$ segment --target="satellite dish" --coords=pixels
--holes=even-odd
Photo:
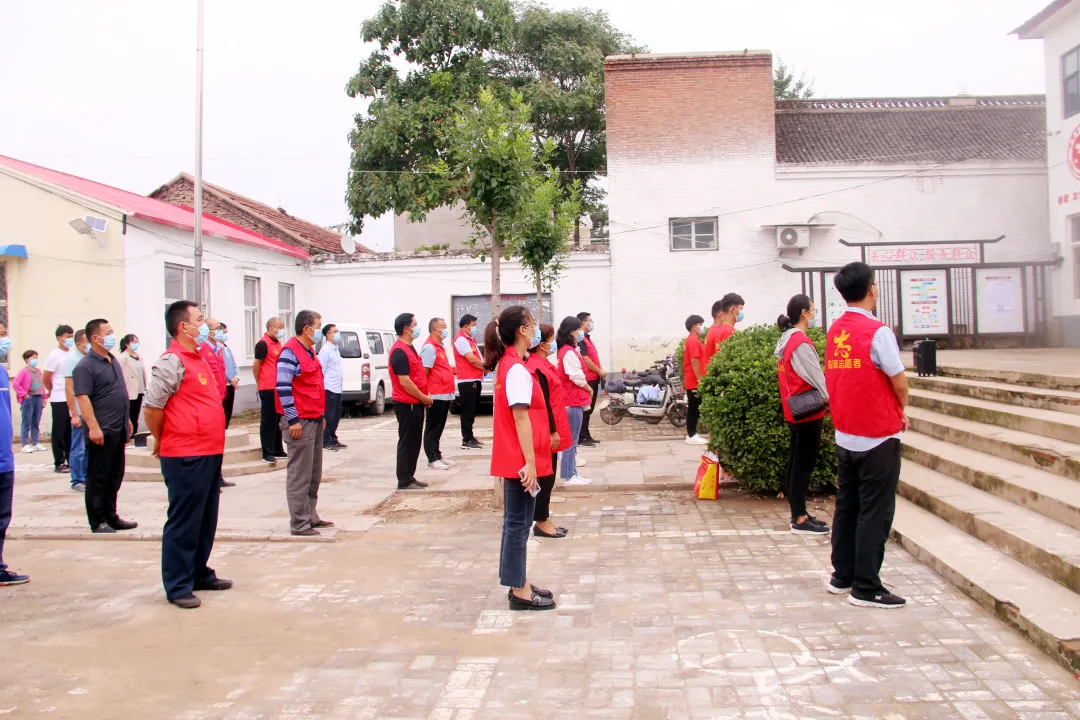
[[[345,231],[342,235],[340,243],[342,251],[346,254],[351,255],[356,253],[356,244],[354,239],[348,231]]]

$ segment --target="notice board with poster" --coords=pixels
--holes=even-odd
[[[943,269],[920,270],[915,269],[900,271],[901,305],[903,319],[902,334],[906,336],[928,336],[949,334],[949,312],[947,300],[948,272]]]
[[[975,274],[977,303],[976,307],[979,334],[1025,333],[1023,286],[1023,268],[977,268]]]
[[[847,304],[836,288],[834,282],[836,272],[823,272],[824,286],[824,313],[822,313],[822,308],[817,308],[818,312],[818,316],[823,318],[822,326],[825,330],[847,310]]]
[[[451,330],[452,338],[458,331],[458,321],[466,314],[470,314],[478,318],[473,340],[482,348],[484,343],[483,334],[487,325],[491,320],[491,294],[484,295],[460,296],[452,296],[452,320],[448,320]],[[529,309],[533,316],[537,317],[537,295],[533,293],[528,295],[508,294],[501,294],[501,304],[502,310],[514,305],[522,305]],[[551,293],[543,293],[544,311],[544,323],[551,323],[552,314]]]

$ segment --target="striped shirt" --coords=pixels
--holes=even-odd
[[[276,390],[281,403],[286,424],[291,425],[298,423],[299,419],[295,406],[292,383],[294,378],[301,374],[301,368],[295,355],[290,348],[283,348],[278,359],[277,372]]]

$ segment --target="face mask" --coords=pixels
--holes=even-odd
[[[740,311],[736,317],[736,322],[741,322],[744,320],[745,316],[744,312]]]
[[[133,343],[129,346],[133,352],[137,352],[140,346],[140,343],[137,342]]]
[[[575,333],[575,337],[578,343],[582,342],[584,338],[585,334],[584,330],[580,330]]]
[[[37,367],[39,363],[39,359],[37,358],[31,358],[29,362],[29,366],[32,367]]]
[[[75,346],[75,342],[73,337],[68,337],[70,338],[65,339],[63,343],[65,347],[69,349]]]
[[[809,328],[813,328],[817,326],[817,321],[816,317],[809,320],[808,325]]]
[[[337,333],[333,333],[325,336],[326,341],[331,344],[336,344]]]
[[[542,336],[541,331],[538,325],[534,327],[534,333],[532,338],[530,342],[530,349],[535,348],[540,344],[542,340]]]
[[[7,356],[10,350],[11,345],[11,341],[9,337],[0,338],[0,356]]]
[[[220,338],[221,343],[222,342],[226,342],[229,338],[229,334],[226,332],[225,334],[224,332]]]
[[[317,343],[321,341],[323,337],[322,328],[314,329],[313,342]]]
[[[89,353],[91,349],[91,344],[87,344],[81,348],[79,348],[79,351],[85,355],[89,354]]]
[[[449,330],[448,328],[444,328],[441,333],[441,337],[444,341],[445,340],[449,338]]]
[[[107,350],[111,350],[115,347],[116,343],[116,337],[114,333],[110,333],[110,334],[102,338],[102,343],[103,347]]]
[[[214,339],[219,342],[224,341],[225,337],[224,332],[219,329],[214,332]]]
[[[418,325],[409,329],[411,337],[414,339],[418,338],[421,332],[420,326]]]
[[[199,332],[195,339],[196,344],[200,345],[206,342],[209,338],[210,331],[208,324],[204,322],[198,328]]]
[[[283,327],[282,329],[278,330],[276,334],[276,336],[279,341],[283,341],[285,338],[285,331]]]
[[[702,337],[706,336],[708,331],[708,329],[704,324],[699,328],[699,332]]]

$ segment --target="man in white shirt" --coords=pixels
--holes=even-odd
[[[69,473],[68,455],[70,451],[71,433],[71,421],[67,403],[63,368],[71,350],[75,344],[73,327],[62,323],[56,330],[57,347],[52,350],[46,358],[43,370],[43,385],[47,394],[52,416],[51,435],[51,442],[54,461],[54,472],[64,474]]]
[[[341,417],[343,402],[343,380],[340,350],[338,342],[340,332],[334,324],[326,324],[323,329],[325,341],[318,354],[323,373],[326,405],[323,444],[324,450],[335,451],[348,447],[337,439],[336,431]]]

